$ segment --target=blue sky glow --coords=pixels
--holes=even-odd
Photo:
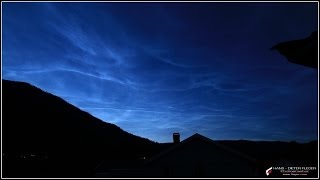
[[[4,79],[24,81],[56,95],[85,111],[103,120],[114,124],[131,133],[159,142],[171,141],[172,132],[180,132],[183,140],[196,132],[213,139],[284,140],[307,141],[317,139],[318,118],[318,70],[290,63],[278,53],[269,49],[278,42],[308,37],[318,26],[317,3],[28,3],[24,3],[2,3],[3,24],[2,73]]]

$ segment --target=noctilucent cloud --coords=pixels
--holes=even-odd
[[[308,36],[318,28],[318,14],[317,3],[129,3],[2,3],[2,44],[2,74],[4,79],[28,82],[44,90],[61,97],[72,104],[104,121],[115,124],[130,133],[159,142],[172,142],[172,132],[180,132],[182,140],[195,133],[200,133],[214,140],[230,139],[300,141],[304,142],[317,139],[318,123],[318,70],[290,63],[276,51],[270,51],[271,47],[279,42],[303,38]]]

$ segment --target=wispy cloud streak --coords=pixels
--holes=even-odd
[[[222,3],[198,4],[194,6],[186,6],[180,3],[174,5],[162,3],[156,4],[106,3],[3,3],[3,47],[2,52],[3,64],[2,73],[4,79],[8,79],[28,82],[65,99],[72,104],[107,122],[114,123],[129,132],[161,142],[171,141],[171,133],[179,131],[184,139],[194,133],[201,133],[213,139],[309,140],[317,138],[317,114],[318,110],[317,71],[287,63],[283,58],[269,51],[270,46],[278,42],[296,37],[303,37],[317,27],[317,8],[311,4],[280,4],[276,6],[265,3],[240,4],[231,8]]]

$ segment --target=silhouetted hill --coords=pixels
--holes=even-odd
[[[158,144],[147,139],[130,134],[124,131],[115,125],[104,122],[77,108],[58,97],[44,91],[27,83],[2,80],[3,100],[3,153],[5,169],[4,170],[4,177],[8,176],[19,177],[33,177],[38,176],[49,177],[66,177],[70,176],[75,177],[91,176],[94,167],[102,160],[107,160],[111,166],[124,165],[132,161],[136,161],[143,156],[147,157],[153,154],[158,148]],[[37,168],[32,167],[34,164]],[[42,171],[39,170],[40,166]]]

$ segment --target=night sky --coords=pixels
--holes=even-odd
[[[318,115],[318,70],[288,62],[285,57],[276,51],[270,51],[271,47],[280,42],[308,37],[318,26],[318,18],[317,3],[2,3],[2,36],[3,40],[2,59],[2,71],[3,79],[22,81],[27,82],[58,96],[104,121],[112,123],[133,134],[159,142],[171,142],[173,132],[180,132],[182,140],[198,132],[214,140],[230,139],[298,141],[302,142],[317,139]]]

